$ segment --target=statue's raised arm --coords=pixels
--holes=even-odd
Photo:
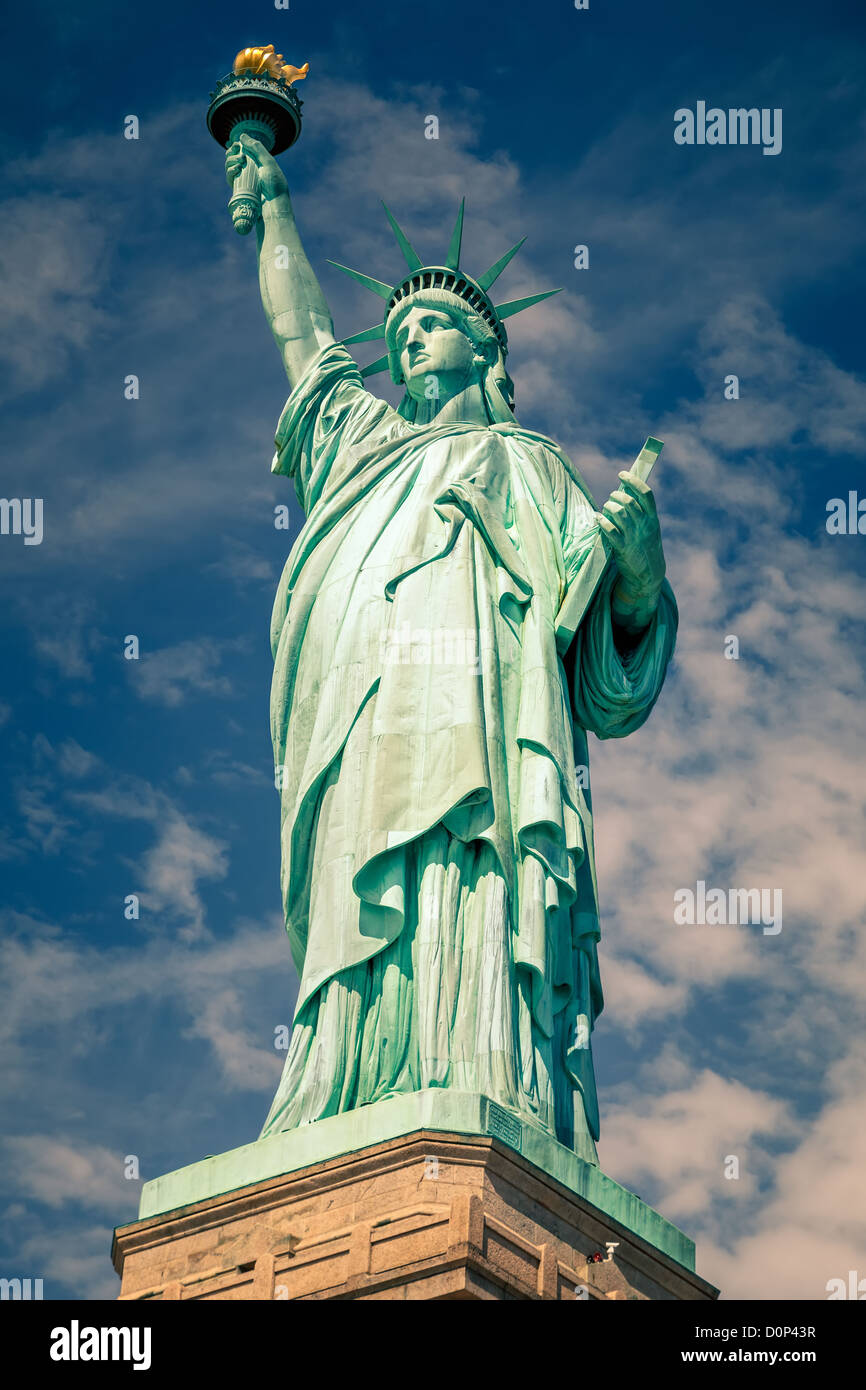
[[[262,204],[262,214],[257,227],[260,290],[266,317],[279,349],[291,387],[295,386],[322,347],[335,341],[332,321],[328,306],[303,247],[296,225],[286,180],[280,167],[261,142],[244,134],[239,141],[228,147],[226,158],[226,176],[231,185],[248,156],[257,167]]]

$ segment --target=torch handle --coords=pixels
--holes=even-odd
[[[232,194],[228,204],[235,230],[240,235],[247,235],[255,225],[261,214],[261,196],[258,169],[253,160],[247,155],[244,166],[234,180]]]

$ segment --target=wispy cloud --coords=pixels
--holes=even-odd
[[[187,640],[170,647],[152,651],[143,651],[138,661],[126,663],[131,688],[143,699],[149,700],[171,707],[178,706],[192,695],[228,696],[232,690],[229,677],[217,671],[225,649],[208,637]]]

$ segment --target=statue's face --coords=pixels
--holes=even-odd
[[[473,365],[476,361],[476,350],[470,338],[448,312],[419,306],[411,309],[401,323],[396,338],[401,370],[410,396],[416,400],[449,399],[466,386],[473,376]]]

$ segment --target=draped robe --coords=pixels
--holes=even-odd
[[[562,616],[589,582],[587,561],[599,536],[596,509],[574,466],[552,441],[515,423],[415,425],[367,391],[346,349],[332,344],[321,350],[289,397],[278,427],[273,470],[292,477],[307,519],[286,563],[273,609],[271,727],[281,798],[281,885],[287,931],[300,982],[290,1049],[263,1135],[429,1085],[481,1092],[593,1161],[599,1125],[590,1036],[603,1003],[597,959],[599,926],[586,736],[624,737],[645,722],[661,688],[676,636],[677,609],[667,581],[650,626],[623,651],[615,644],[609,604],[616,571],[609,565],[574,633]]]

